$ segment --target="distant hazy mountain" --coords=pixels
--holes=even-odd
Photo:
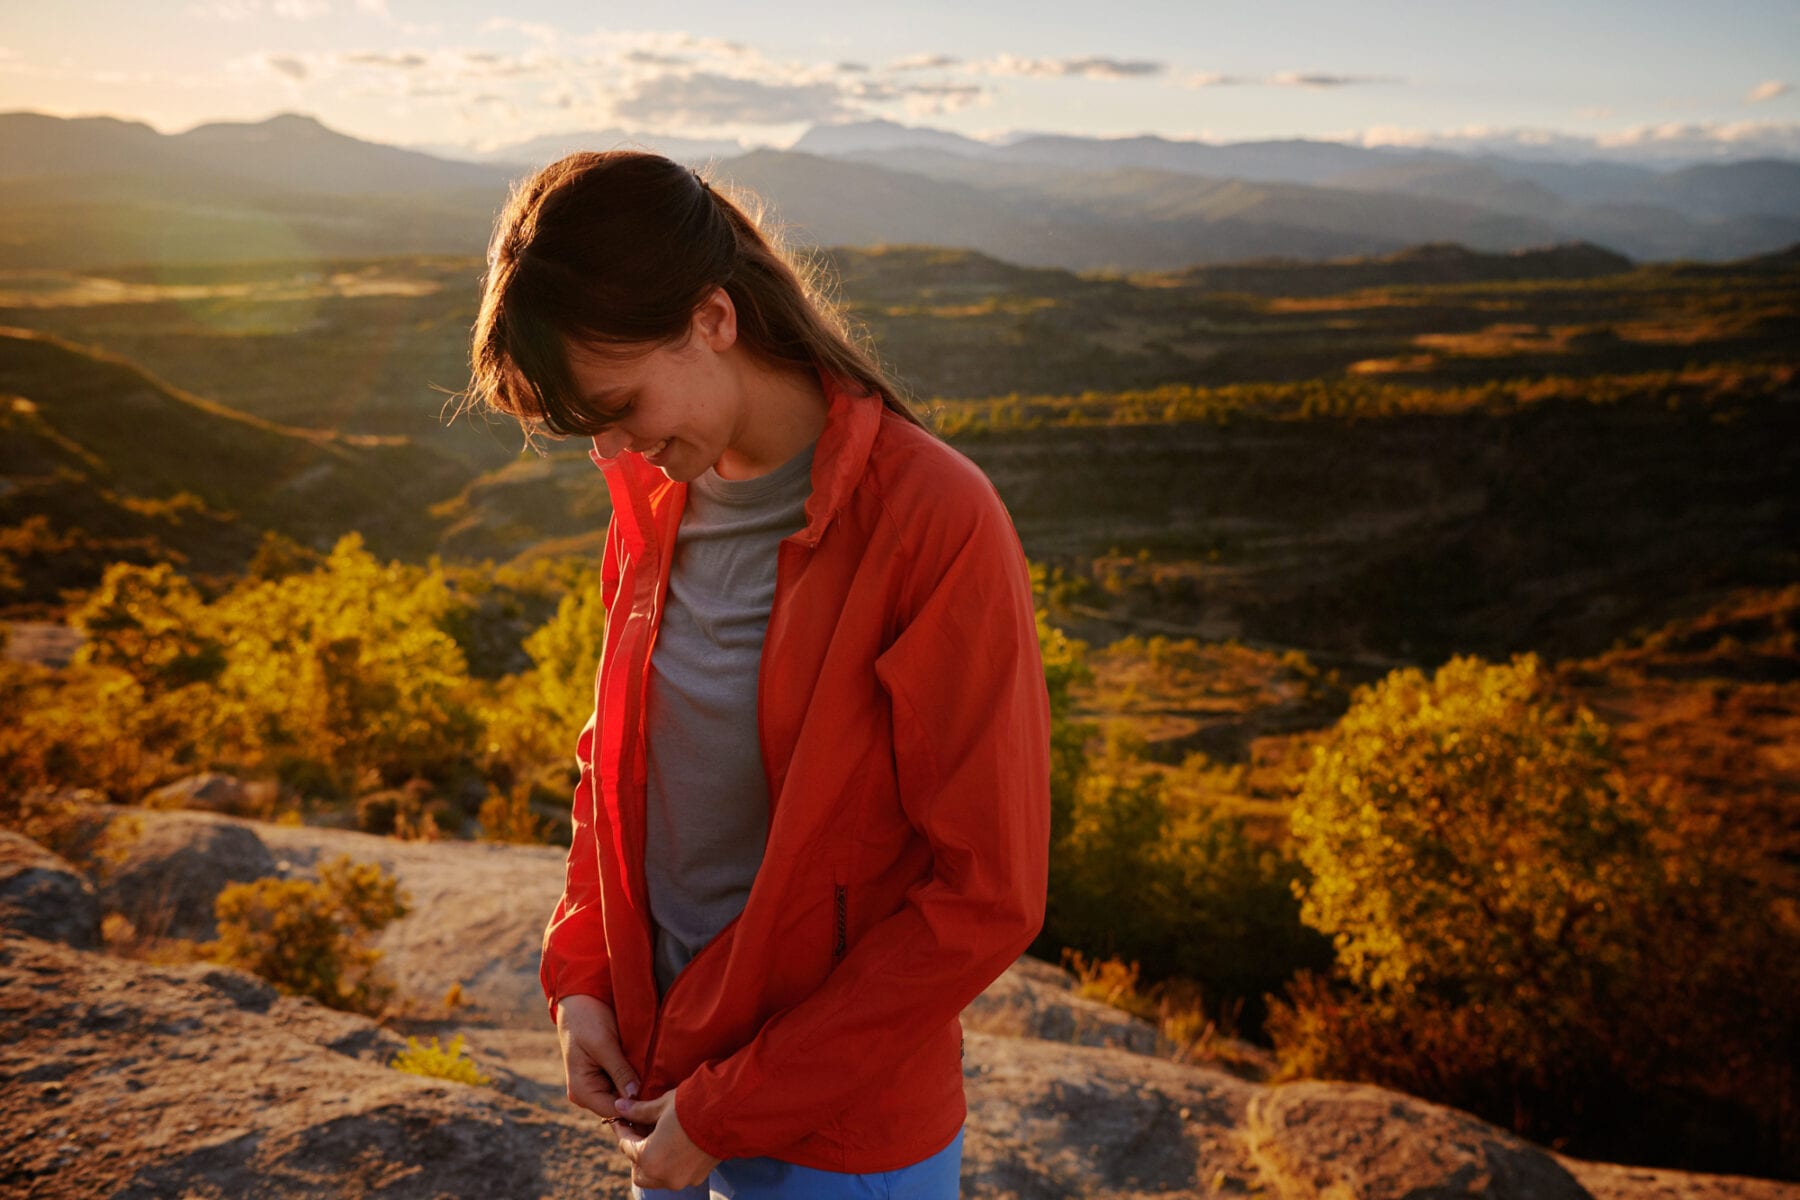
[[[504,173],[491,166],[448,161],[412,151],[363,141],[329,129],[311,117],[286,114],[255,123],[212,123],[176,135],[163,135],[144,125],[107,118],[58,119],[33,113],[0,113],[0,178],[59,176],[144,177],[148,195],[196,175],[211,181],[231,180],[250,191],[347,195],[428,194],[435,191],[491,188],[504,181]]]
[[[1215,178],[1304,184],[1367,191],[1383,191],[1475,203],[1515,215],[1555,220],[1572,206],[1590,204],[1665,207],[1694,219],[1800,216],[1800,163],[1775,159],[1695,166],[1668,172],[1608,162],[1547,162],[1393,147],[1369,148],[1304,139],[1218,144],[1150,136],[1108,139],[1057,135],[1033,135],[991,144],[935,130],[907,127],[884,121],[850,125],[816,127],[792,147],[797,151],[885,163],[923,165],[946,156],[989,163],[1101,172],[1137,168]]]
[[[1800,163],[1772,158],[1724,164],[1692,166],[1663,176],[1658,183],[1661,194],[1684,211],[1721,217],[1800,216]]]
[[[1420,156],[1302,139],[1217,145],[1151,136],[1111,139],[1064,136],[1036,136],[1002,147],[994,157],[1007,162],[1040,164],[1094,170],[1139,168],[1216,177],[1319,185],[1348,172]]]
[[[1465,204],[1395,195],[1375,199],[1357,192],[1197,177],[1151,170],[1078,171],[1031,164],[992,164],[939,152],[918,150],[895,154],[897,170],[875,165],[888,156],[874,155],[846,160],[764,150],[724,164],[722,171],[775,201],[781,216],[819,244],[924,243],[969,247],[1023,265],[1166,270],[1194,263],[1279,255],[1308,258],[1389,253],[1421,241],[1459,241],[1482,249],[1503,250],[1564,240],[1558,228]]]
[[[788,149],[795,152],[828,156],[848,156],[887,153],[906,150],[928,150],[981,157],[993,156],[999,151],[995,146],[951,132],[919,127],[908,127],[886,119],[854,122],[814,125]]]
[[[0,114],[0,266],[80,266],[154,262],[481,251],[509,176],[498,166],[451,162],[338,134],[308,117],[282,116],[251,124],[213,124],[167,136],[144,125],[107,118],[60,119],[31,113]]]
[[[1564,219],[1577,205],[1535,181],[1506,174],[1502,169],[1465,160],[1411,159],[1362,168],[1331,177],[1330,186],[1359,191],[1395,193],[1473,204],[1499,212],[1548,221]]]
[[[598,130],[547,135],[466,156],[473,161],[521,165],[533,168],[547,164],[577,151],[602,151],[614,149],[647,149],[686,163],[698,164],[739,155],[746,151],[745,144],[735,139],[698,139],[632,132],[617,127]]]
[[[821,245],[934,244],[973,249],[1026,266],[1162,270],[1264,257],[1319,259],[1389,254],[1423,242],[1454,242],[1492,253],[1583,240],[1638,259],[1739,258],[1800,242],[1800,163],[1774,159],[1703,166],[1665,173],[1610,164],[1545,164],[1297,140],[1219,146],[1160,138],[1100,139],[1032,134],[1000,145],[882,121],[815,128],[794,151],[757,150],[730,156],[737,143],[662,140],[659,149],[693,160],[717,158],[716,171],[762,192],[801,238]],[[141,124],[102,118],[74,120],[0,113],[0,266],[98,266],[124,263],[482,251],[509,182],[529,167],[577,147],[619,144],[625,131],[603,130],[535,140],[493,151],[503,162],[458,162],[354,139],[298,115],[163,135]]]

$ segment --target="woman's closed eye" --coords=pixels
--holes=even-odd
[[[596,434],[607,432],[619,421],[630,415],[634,406],[632,399],[628,398],[622,401],[603,406],[598,404],[588,409],[590,432]]]

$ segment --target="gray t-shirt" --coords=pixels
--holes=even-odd
[[[647,783],[645,870],[650,909],[655,929],[654,966],[659,992],[665,990],[688,961],[743,908],[765,847],[769,801],[757,725],[757,692],[762,646],[775,589],[779,541],[803,528],[813,454],[811,447],[770,473],[748,480],[725,480],[710,470],[690,483],[676,541],[664,611],[651,659],[646,705]]]

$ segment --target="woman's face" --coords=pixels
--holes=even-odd
[[[723,353],[734,339],[728,334],[721,339],[716,314],[703,304],[686,341],[674,347],[660,346],[625,360],[598,354],[574,344],[567,349],[568,363],[586,407],[595,414],[616,414],[606,429],[592,437],[599,456],[610,459],[621,453],[637,453],[674,481],[688,482],[716,464],[742,433],[745,411],[737,377]]]

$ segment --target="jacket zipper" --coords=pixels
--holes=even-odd
[[[647,1080],[655,1070],[655,1053],[663,1026],[663,1017],[670,999],[686,978],[690,977],[692,966],[723,941],[722,935],[735,926],[741,917],[736,915],[720,929],[683,968],[659,999],[651,1034],[646,1051],[644,1065],[644,1076]]]

